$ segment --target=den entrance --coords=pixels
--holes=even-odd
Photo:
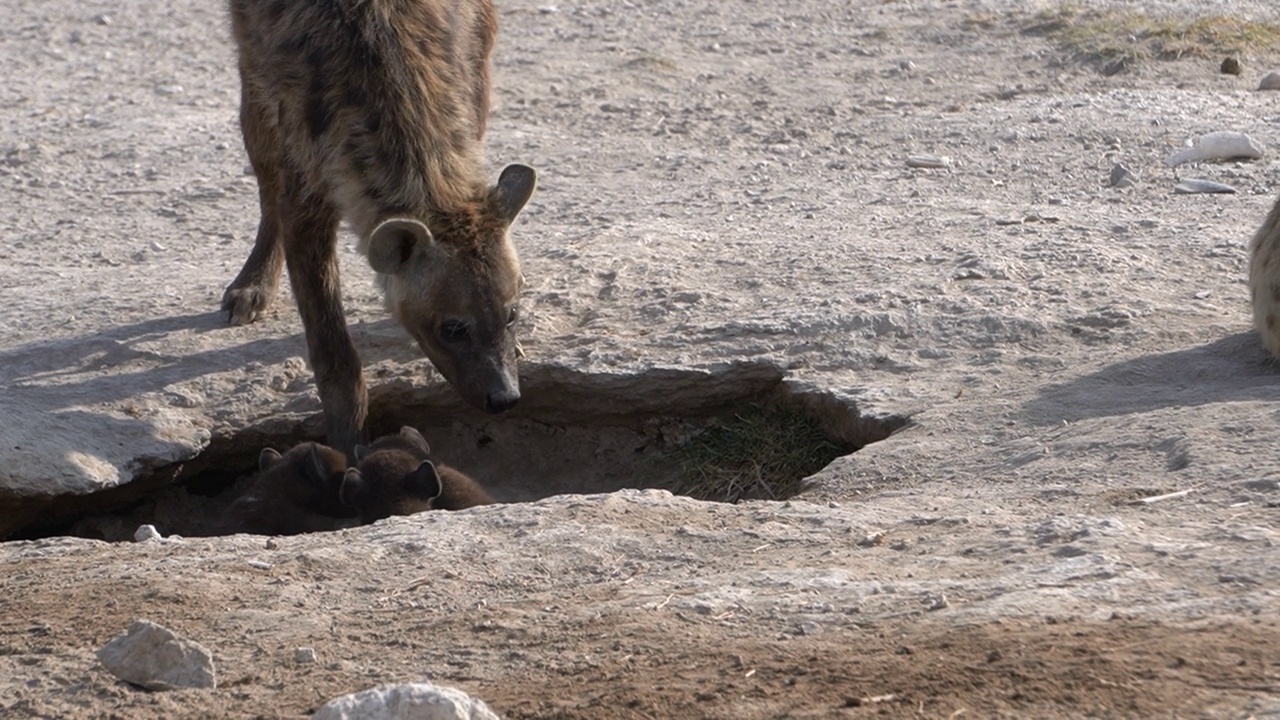
[[[626,488],[660,488],[699,499],[722,502],[787,499],[801,491],[803,481],[839,457],[885,437],[904,423],[900,418],[863,418],[853,402],[834,393],[789,383],[775,366],[741,363],[718,371],[656,370],[636,375],[584,374],[557,368],[532,368],[523,376],[524,398],[516,409],[497,418],[463,408],[446,388],[384,387],[372,395],[370,426],[376,435],[396,432],[402,424],[415,426],[429,442],[437,461],[456,467],[482,483],[499,502],[526,502],[564,493],[604,493]],[[130,540],[140,524],[152,524],[164,535],[202,536],[242,490],[264,445],[284,450],[309,437],[248,432],[213,444],[202,456],[184,466],[159,469],[154,478],[141,478],[130,484],[154,489],[131,499],[105,498],[99,507],[82,506],[76,517],[47,517],[22,535],[29,537],[65,534],[115,541]]]

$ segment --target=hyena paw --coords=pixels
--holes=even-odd
[[[227,287],[222,300],[221,309],[226,312],[229,324],[234,325],[244,325],[252,323],[259,318],[271,303],[273,293],[269,293],[266,289],[256,285],[245,287]]]

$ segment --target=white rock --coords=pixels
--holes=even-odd
[[[216,675],[211,653],[199,644],[178,637],[168,629],[145,620],[138,620],[133,623],[127,632],[114,638],[98,651],[97,656],[107,669],[122,680],[152,690],[166,690],[178,688],[216,688]]]
[[[295,649],[294,658],[295,662],[303,664],[307,664],[316,662],[317,658],[315,650],[310,647],[300,647]]]
[[[427,683],[382,686],[337,698],[327,703],[313,715],[312,720],[498,720],[498,716],[481,701],[471,697],[461,690]]]
[[[1171,168],[1185,163],[1212,160],[1223,160],[1235,158],[1247,158],[1252,159],[1261,158],[1265,153],[1264,148],[1246,134],[1232,131],[1218,131],[1202,135],[1193,146],[1179,151],[1169,156],[1165,161]]]
[[[135,542],[144,542],[150,540],[159,540],[164,538],[154,525],[148,524],[143,524],[138,527],[133,536]]]
[[[1280,72],[1274,71],[1269,73],[1260,80],[1259,90],[1280,90]]]

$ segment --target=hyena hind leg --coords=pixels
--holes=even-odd
[[[258,182],[261,217],[253,249],[236,278],[226,289],[221,306],[231,325],[250,324],[263,314],[278,294],[284,262],[284,250],[281,242],[280,195],[282,191],[278,157],[279,145],[274,124],[266,109],[254,101],[247,88],[242,90],[241,123],[245,146]]]

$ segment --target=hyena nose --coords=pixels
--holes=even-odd
[[[511,389],[501,391],[490,393],[486,396],[485,410],[490,413],[494,414],[501,413],[511,408],[516,405],[520,398],[519,390]]]

